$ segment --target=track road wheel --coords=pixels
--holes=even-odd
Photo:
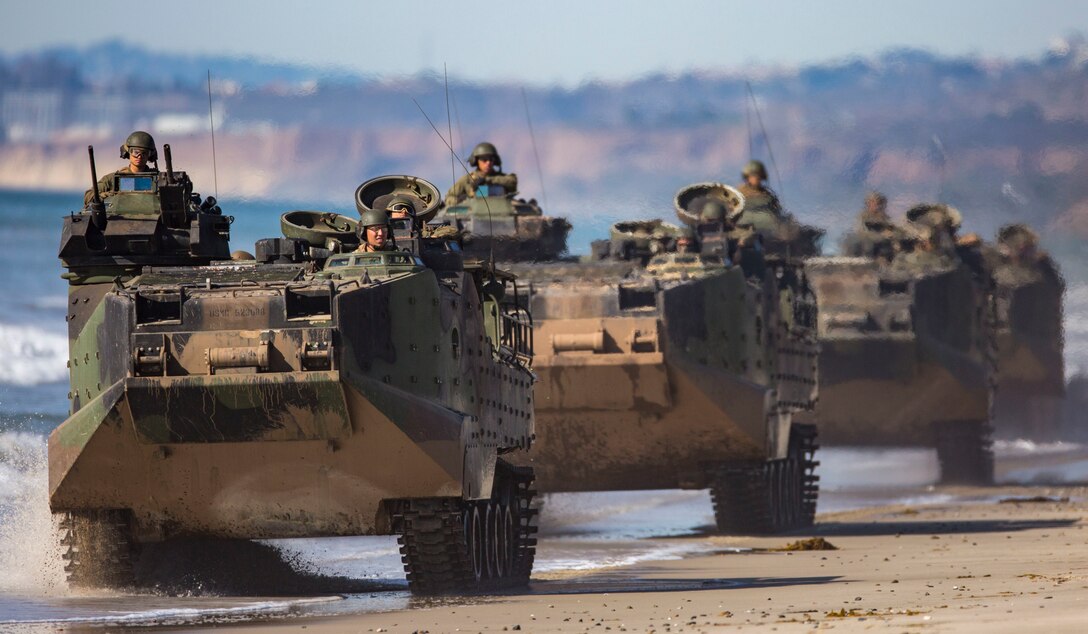
[[[771,534],[811,526],[814,521],[819,478],[815,474],[816,428],[812,425],[794,424],[791,429],[789,453],[786,458],[754,463],[728,464],[717,467],[710,475],[712,499],[718,530],[727,534]]]
[[[531,469],[511,466],[500,460],[496,469],[496,477],[491,499],[466,501],[456,498],[437,498],[405,500],[396,503],[393,519],[410,588],[416,594],[452,594],[499,590],[523,586],[528,583],[535,553],[535,510],[530,507],[533,497]]]
[[[966,485],[985,486],[994,484],[994,458],[992,448],[992,427],[989,421],[946,421],[935,424],[936,445],[940,470],[939,484],[950,485]]]
[[[137,551],[133,537],[131,512],[124,510],[95,510],[62,513],[60,520],[62,556],[65,563],[64,569],[69,586],[75,588],[116,588],[130,586],[134,578],[134,567]]]

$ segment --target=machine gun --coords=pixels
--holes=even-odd
[[[93,198],[88,206],[93,224],[100,230],[104,230],[107,223],[107,217],[104,203],[101,197],[98,183],[97,172],[94,157],[93,145],[88,145],[88,151],[92,181]]]

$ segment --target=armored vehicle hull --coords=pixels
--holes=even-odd
[[[820,399],[818,409],[821,438],[828,444],[870,446],[920,446],[937,448],[943,483],[990,483],[993,477],[990,412],[995,380],[992,361],[992,327],[989,296],[966,265],[919,275],[896,274],[868,258],[814,258],[807,261],[806,271],[819,302],[820,367]]]
[[[711,488],[719,529],[730,532],[767,533],[812,523],[817,483],[814,474],[815,429],[794,421],[793,413],[811,408],[814,399],[816,344],[805,321],[813,316],[785,298],[792,292],[778,286],[773,272],[761,279],[749,278],[740,268],[699,256],[675,256],[672,266],[652,260],[662,271],[650,276],[629,262],[536,266],[521,273],[531,281],[530,294],[535,326],[537,439],[530,455],[542,492],[679,488]]]
[[[994,414],[995,433],[998,438],[1052,441],[1067,437],[1073,431],[1063,428],[1062,406],[1065,390],[1063,347],[1062,302],[1064,283],[1048,258],[1035,266],[1004,264],[997,267],[994,273],[997,298],[997,364],[1000,386],[995,395]]]
[[[95,252],[66,238],[60,253],[70,278],[71,415],[49,438],[50,507],[63,516],[68,577],[76,585],[126,584],[143,543],[192,538],[244,539],[399,533],[410,588],[422,593],[453,592],[526,583],[532,563],[531,470],[506,465],[497,454],[528,449],[533,433],[529,323],[523,308],[500,304],[494,293],[510,279],[496,270],[462,266],[459,257],[430,257],[446,243],[417,239],[395,252],[329,254],[352,239],[350,220],[312,211],[284,214],[285,233],[310,224],[306,218],[327,218],[311,243],[286,237],[257,243],[257,261],[156,266],[154,257],[133,262],[130,253]],[[139,221],[154,236],[159,217],[134,218],[118,213],[104,229],[130,230]],[[97,283],[103,272],[118,272],[122,262],[128,273],[117,282]]]
[[[494,258],[500,261],[545,261],[558,259],[566,254],[567,248],[566,240],[571,227],[567,219],[544,216],[534,200],[529,201],[515,200],[506,196],[474,197],[441,211],[435,221],[449,225],[461,232],[463,248],[468,256],[483,259]]]

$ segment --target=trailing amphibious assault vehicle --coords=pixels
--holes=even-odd
[[[672,488],[711,488],[718,528],[732,533],[766,533],[812,524],[816,505],[815,428],[794,421],[794,414],[814,407],[816,380],[815,304],[795,266],[763,257],[759,251],[722,238],[723,218],[705,225],[703,251],[693,250],[694,226],[674,226],[660,221],[617,223],[609,242],[595,244],[594,251],[603,259],[587,263],[557,263],[516,268],[528,294],[535,324],[537,438],[530,455],[542,492]],[[683,190],[677,200],[678,211],[686,221],[688,210],[713,201],[739,216],[744,198],[727,185],[709,184]],[[724,247],[731,245],[747,254],[746,268],[731,260]]]
[[[954,233],[961,223],[958,211],[944,205],[920,205],[908,211],[909,234],[889,230],[884,236],[895,244],[881,245],[871,240],[872,250],[859,257],[811,258],[805,266],[819,303],[820,381],[819,421],[822,441],[839,445],[936,447],[943,483],[986,484],[993,480],[991,405],[995,387],[993,286],[988,273],[971,247],[957,247]]]
[[[463,248],[467,256],[483,260],[492,257],[499,261],[544,261],[553,260],[565,255],[567,249],[566,240],[571,226],[566,219],[545,216],[536,200],[516,199],[511,195],[493,193],[480,195],[444,209],[435,221],[453,227],[461,233]]]
[[[61,516],[68,579],[75,585],[126,585],[142,545],[166,540],[274,538],[397,533],[410,588],[419,593],[457,592],[527,583],[534,553],[531,469],[509,465],[498,455],[528,450],[533,434],[531,325],[527,311],[503,296],[513,279],[500,271],[465,262],[456,244],[412,234],[396,238],[395,250],[359,251],[358,221],[332,213],[299,210],[282,216],[283,237],[258,241],[255,260],[229,260],[229,221],[210,198],[201,202],[187,175],[167,171],[116,175],[115,194],[65,218],[59,255],[69,282],[71,415],[49,438],[50,509]],[[419,222],[432,217],[441,203],[434,185],[416,177],[398,176],[369,180],[355,194],[359,211],[384,210],[392,196],[411,201]]]
[[[572,225],[565,219],[545,216],[537,200],[517,198],[517,175],[501,173],[501,159],[495,146],[488,142],[481,142],[474,148],[468,160],[474,171],[468,173],[454,185],[446,199],[446,207],[439,211],[434,223],[451,227],[460,235],[462,247],[468,256],[484,260],[540,262],[558,259],[567,253],[566,239]],[[486,161],[486,173],[483,165],[479,160]]]
[[[1002,227],[997,235],[997,248],[988,252],[996,288],[997,344],[997,368],[999,384],[994,403],[995,436],[1012,439],[1055,440],[1065,437],[1071,430],[1062,428],[1062,401],[1065,391],[1064,364],[1063,309],[1064,282],[1055,262],[1039,246],[1038,236],[1028,226],[1016,224]]]

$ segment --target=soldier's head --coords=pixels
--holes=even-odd
[[[914,231],[918,236],[920,246],[924,248],[942,248],[954,243],[956,232],[962,224],[962,217],[956,209],[944,204],[919,204],[907,211],[907,219]]]
[[[757,187],[767,180],[767,173],[764,164],[758,160],[750,160],[744,167],[742,171],[742,177],[746,183],[753,187]]]
[[[711,199],[704,203],[700,211],[700,221],[704,223],[723,222],[727,219],[727,210],[725,205],[721,200]]]
[[[889,223],[890,219],[887,213],[887,198],[882,194],[873,190],[866,196],[862,219],[866,225],[881,225]]]
[[[408,195],[398,194],[389,201],[386,206],[386,210],[390,218],[397,220],[412,218],[415,216],[415,207],[411,198]]]
[[[685,225],[680,228],[676,238],[676,250],[680,253],[692,253],[696,251],[696,238],[694,228]]]
[[[1011,224],[1001,228],[998,233],[998,242],[1002,253],[1011,258],[1017,260],[1026,261],[1035,258],[1038,252],[1039,237],[1031,228],[1022,224]]]
[[[120,148],[120,158],[129,160],[130,171],[141,172],[147,171],[147,162],[157,162],[157,152],[153,138],[149,133],[142,131],[135,131],[130,134]]]
[[[865,201],[865,209],[867,213],[882,215],[886,216],[887,200],[886,196],[879,192],[875,191],[870,191],[867,195]]]
[[[481,142],[475,146],[470,155],[468,162],[482,172],[487,173],[496,168],[501,167],[501,158],[498,153],[496,148],[491,142]]]
[[[362,214],[359,224],[360,240],[363,244],[373,250],[379,250],[385,247],[389,237],[389,218],[385,211],[371,209]]]

